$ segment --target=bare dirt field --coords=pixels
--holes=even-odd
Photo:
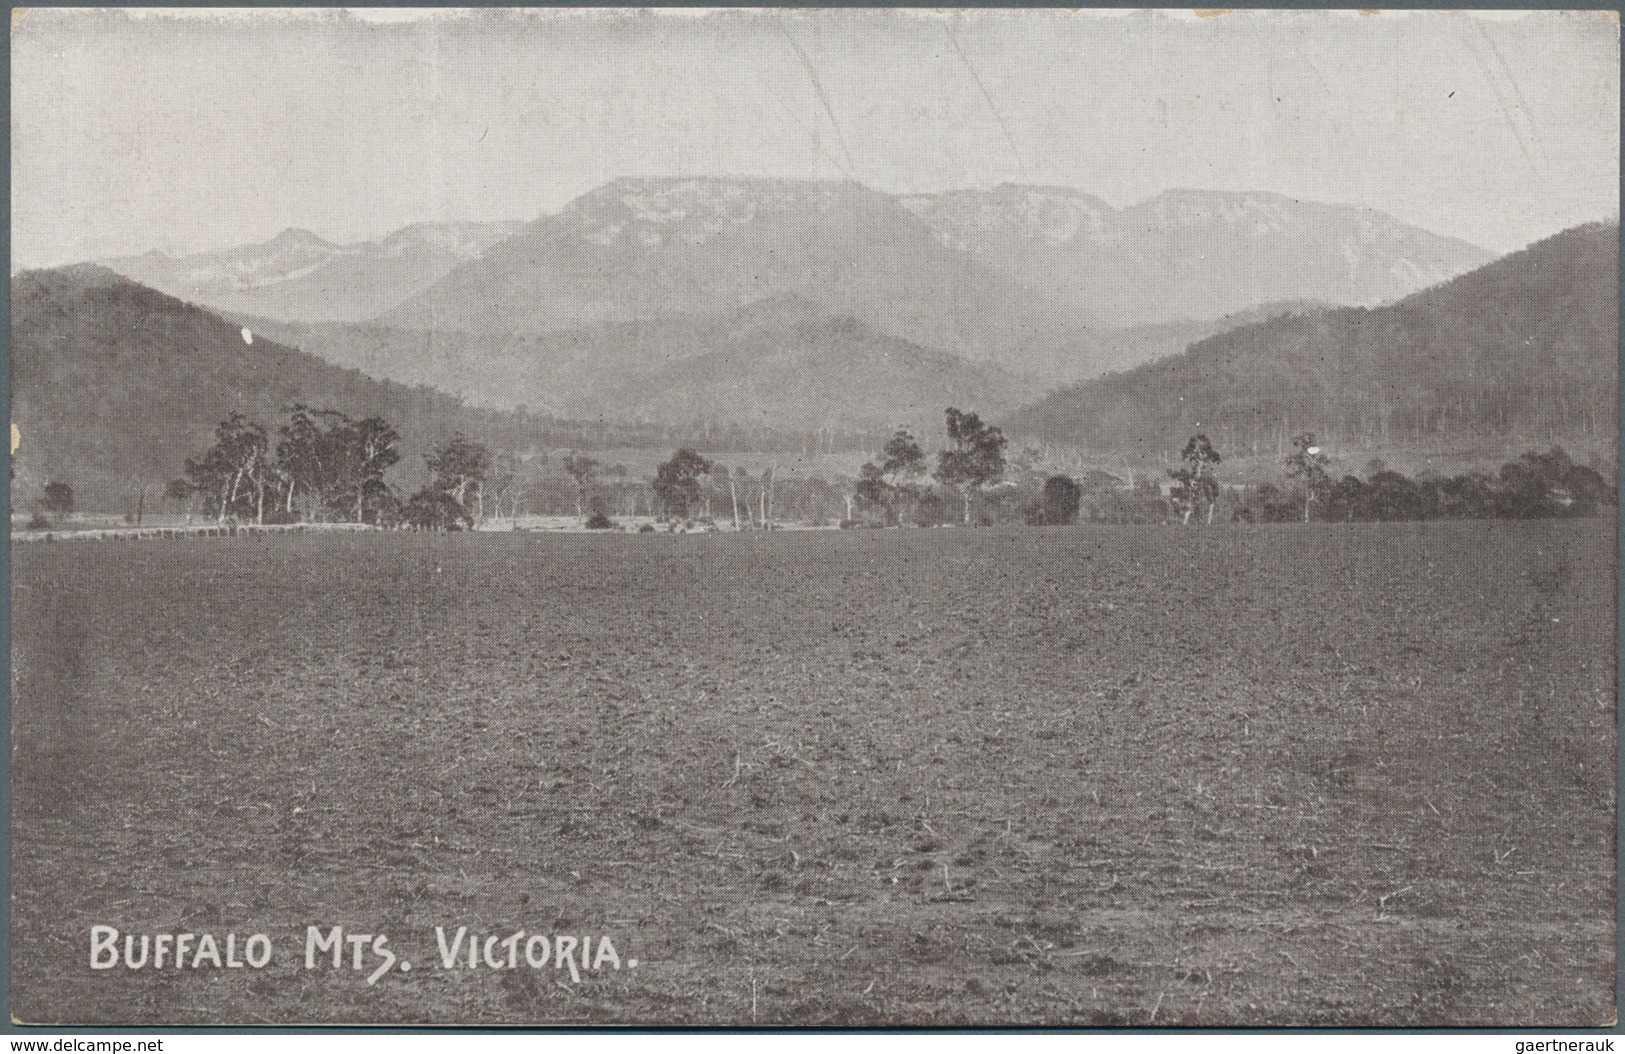
[[[367,534],[22,546],[13,551],[13,1011],[28,1022],[1274,1025],[1599,1025],[1614,1018],[1614,523],[1599,521],[1179,529],[1004,529],[725,535]],[[91,969],[93,925],[134,933],[269,937],[275,952],[263,968]],[[309,925],[378,936],[406,962],[368,985],[372,945],[305,964]],[[620,964],[572,970],[556,956],[561,936],[612,941]],[[442,963],[435,927],[479,934],[477,965]],[[515,933],[548,935],[555,955],[539,969],[499,942]]]

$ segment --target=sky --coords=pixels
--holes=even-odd
[[[1606,13],[1242,12],[1207,18],[1189,12],[800,10],[654,11],[119,11],[36,9],[14,13],[12,42],[12,270],[157,250],[180,253],[254,242],[295,226],[339,242],[371,238],[420,220],[533,219],[616,177],[733,176],[852,179],[883,191],[923,192],[1015,182],[1079,188],[1122,208],[1170,188],[1253,190],[1374,207],[1434,231],[1507,252],[1571,225],[1619,213],[1619,23]]]

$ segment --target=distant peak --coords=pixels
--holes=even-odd
[[[1269,191],[1239,191],[1179,187],[1165,190],[1147,199],[1146,204],[1159,202],[1182,203],[1220,202],[1231,203],[1257,202],[1310,204],[1300,199]]]
[[[797,187],[857,185],[857,181],[848,179],[804,178],[738,175],[691,175],[685,176],[635,177],[619,177],[606,186],[616,186],[659,189],[680,186],[696,186],[709,185],[721,187]]]
[[[313,232],[303,228],[290,227],[283,230],[270,241],[274,244],[320,247],[330,248],[335,247],[333,243],[329,242]]]
[[[377,240],[388,240],[396,238],[430,236],[449,233],[461,233],[467,231],[474,231],[510,225],[500,221],[488,222],[452,220],[428,220],[411,223],[392,232]]]
[[[658,196],[685,199],[702,199],[710,197],[756,196],[761,197],[806,195],[811,193],[850,192],[867,190],[856,180],[808,179],[744,176],[676,176],[672,177],[621,177],[579,195],[572,203],[576,204],[628,197]]]

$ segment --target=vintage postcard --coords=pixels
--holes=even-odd
[[[1609,12],[745,9],[30,9],[11,14],[11,1019],[25,1025],[403,1025],[1372,1027],[1603,1026],[1615,1020],[1620,25]]]

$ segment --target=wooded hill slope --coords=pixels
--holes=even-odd
[[[1046,390],[1035,379],[886,335],[850,315],[840,316],[807,299],[786,294],[715,316],[664,316],[526,336],[445,330],[405,330],[366,325],[294,325],[259,319],[243,321],[334,362],[407,383],[426,383],[493,406],[522,407],[569,419],[624,421],[709,422],[712,427],[863,431],[886,435],[897,426],[937,431],[947,405],[972,405],[987,413],[1006,413]]]
[[[622,447],[664,448],[701,442],[708,449],[799,449],[812,440],[782,428],[696,430],[688,425],[582,422],[474,407],[439,391],[376,380],[258,335],[246,342],[239,324],[134,283],[94,264],[20,273],[12,279],[12,418],[22,437],[14,462],[13,504],[24,510],[52,479],[69,483],[83,509],[109,511],[132,508],[144,488],[149,508],[190,457],[211,445],[216,424],[237,410],[275,431],[294,402],[389,420],[402,435],[401,485],[409,485],[424,471],[422,454],[459,431],[501,450]],[[847,446],[862,446],[863,438],[850,435]]]
[[[1051,441],[1128,454],[1179,449],[1187,436],[1202,431],[1227,453],[1271,452],[1297,432],[1314,431],[1331,444],[1403,447],[1439,439],[1487,438],[1517,450],[1567,440],[1605,439],[1617,431],[1619,322],[1618,223],[1576,227],[1454,279],[1378,309],[1344,308],[1292,313],[1211,336],[1183,353],[1057,391],[1013,416],[1012,429]]]

